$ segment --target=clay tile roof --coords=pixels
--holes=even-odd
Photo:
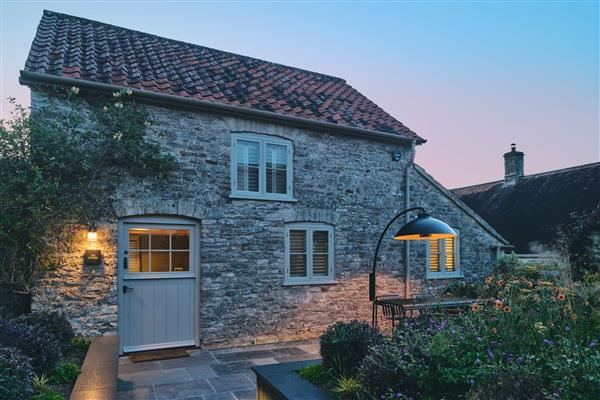
[[[514,184],[505,184],[503,180],[451,190],[455,195],[483,218],[512,244],[516,247],[515,251],[519,253],[527,253],[535,251],[538,243],[550,248],[557,237],[557,228],[571,220],[573,214],[579,215],[591,211],[600,206],[600,162],[524,176]]]
[[[422,143],[423,139],[340,78],[174,40],[85,19],[49,11],[44,11],[25,66],[25,71],[47,74],[127,87],[254,109],[306,119],[398,135]]]

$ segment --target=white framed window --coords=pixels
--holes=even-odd
[[[285,232],[285,284],[313,284],[334,283],[334,231],[333,226],[319,223],[292,223],[286,225]]]
[[[426,259],[427,265],[427,277],[430,279],[441,278],[439,279],[450,278],[457,278],[462,277],[460,266],[460,233],[458,229],[453,228],[457,234],[455,238],[433,240],[429,240],[426,247],[427,251],[427,255]]]
[[[293,147],[291,141],[277,137],[247,133],[232,134],[231,177],[231,197],[254,199],[279,200],[293,200]]]

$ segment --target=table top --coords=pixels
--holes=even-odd
[[[433,297],[415,298],[379,298],[375,300],[375,304],[380,305],[396,305],[406,309],[442,307],[455,306],[470,305],[476,303],[478,299],[461,298],[441,296],[431,296]]]

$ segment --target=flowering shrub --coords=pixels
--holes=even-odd
[[[62,354],[62,346],[53,335],[47,333],[42,329],[31,326],[12,320],[0,320],[0,346],[10,346],[16,348],[31,359],[31,365],[35,373],[50,373],[55,367]]]
[[[11,400],[21,400],[30,398],[33,392],[31,383],[33,375],[30,359],[22,354],[21,352],[13,347],[0,347],[0,399]]]
[[[44,331],[54,336],[64,347],[68,346],[75,336],[73,329],[70,323],[67,319],[64,314],[54,311],[37,311],[29,314],[22,315],[14,319],[17,322],[25,324]]]
[[[360,368],[360,376],[365,388],[374,396],[391,399],[396,395],[400,398],[463,399],[600,399],[600,287],[595,284],[566,287],[545,278],[538,267],[521,267],[509,272],[487,278],[483,284],[458,284],[449,291],[474,290],[482,300],[473,305],[470,313],[449,319],[425,315],[400,324],[393,338],[378,346],[371,347]]]
[[[347,323],[343,322],[339,322],[329,327],[320,338],[320,352],[323,359],[323,365],[325,369],[333,369],[339,374],[354,374],[368,350],[369,345],[370,346],[383,340],[383,335],[375,328],[371,327],[368,323],[354,320]]]

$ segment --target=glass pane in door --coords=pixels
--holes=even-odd
[[[148,272],[186,272],[190,270],[190,229],[185,229],[133,228],[129,230],[129,273]]]

